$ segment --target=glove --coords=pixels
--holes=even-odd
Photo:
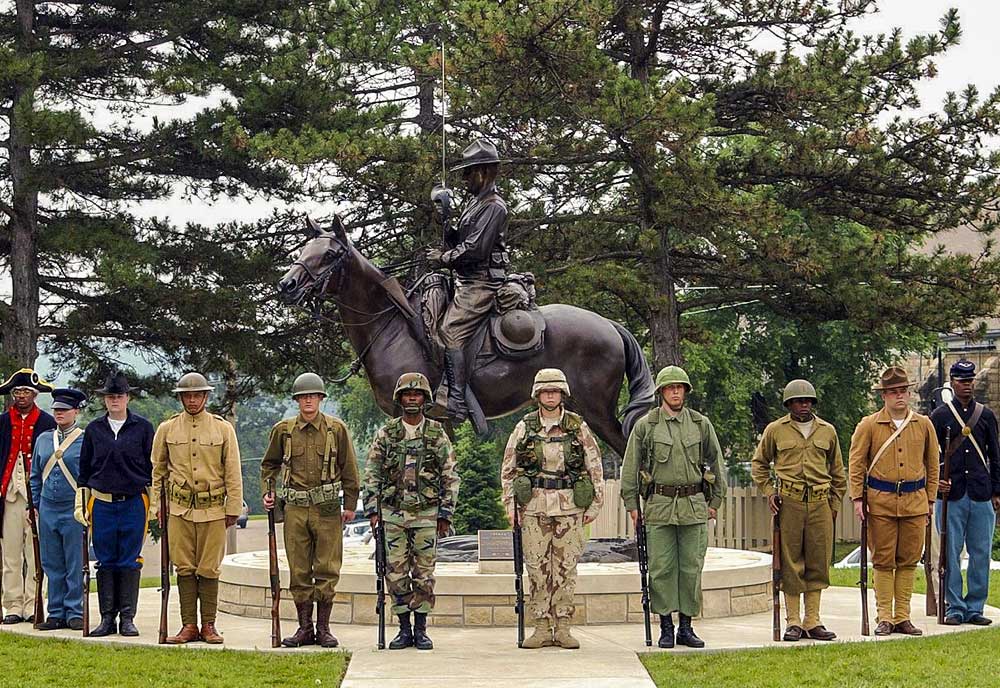
[[[84,527],[89,527],[90,525],[86,508],[87,503],[89,502],[90,492],[89,488],[78,488],[75,495],[74,514],[74,519]]]

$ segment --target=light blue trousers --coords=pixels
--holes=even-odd
[[[991,501],[973,502],[966,493],[961,499],[949,502],[948,509],[946,553],[948,565],[946,584],[946,615],[959,617],[964,623],[976,614],[982,614],[987,597],[990,568],[992,540],[996,516]],[[960,565],[960,558],[963,547],[968,551],[969,557],[967,573],[967,592],[963,597],[963,583]],[[942,501],[938,500],[936,504],[935,521],[940,532]]]

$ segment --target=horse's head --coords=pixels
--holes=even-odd
[[[306,217],[306,226],[308,234],[311,238],[302,249],[298,257],[279,282],[279,296],[288,303],[301,303],[311,296],[320,296],[326,291],[331,278],[339,280],[350,252],[350,243],[340,216],[335,216],[333,228],[329,231],[324,231],[310,218]]]

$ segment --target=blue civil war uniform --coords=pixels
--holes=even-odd
[[[946,583],[946,615],[962,622],[987,623],[982,617],[987,596],[993,534],[996,516],[991,498],[1000,494],[1000,447],[996,415],[986,406],[971,433],[985,456],[985,464],[968,436],[957,448],[949,460],[950,487],[948,501],[946,554],[948,563]],[[935,409],[931,416],[941,448],[942,474],[946,438],[949,428],[952,441],[962,436],[962,428],[971,420],[977,401],[964,408],[957,398],[951,402],[964,422],[959,423],[945,403]],[[960,361],[952,366],[951,378],[972,378],[976,367],[968,361]],[[967,591],[964,595],[960,558],[963,547],[968,550]],[[940,533],[943,500],[939,494],[936,505],[935,518]]]
[[[66,436],[57,429],[44,432],[34,444],[30,482],[32,494],[37,496],[39,538],[42,567],[48,580],[48,615],[50,619],[82,619],[83,597],[82,565],[83,528],[73,517],[75,490],[58,466],[53,466],[44,484],[42,479],[46,464],[56,461],[54,453]],[[84,440],[82,433],[63,453],[62,460],[73,478],[79,477],[80,456]]]

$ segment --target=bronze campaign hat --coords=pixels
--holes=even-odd
[[[898,366],[891,366],[882,373],[879,384],[872,388],[876,391],[881,391],[892,388],[901,387],[908,387],[917,384],[909,381],[906,371],[902,368]]]
[[[488,141],[480,139],[475,141],[463,150],[461,162],[452,167],[450,170],[452,172],[476,165],[499,164],[500,160],[495,145]]]

